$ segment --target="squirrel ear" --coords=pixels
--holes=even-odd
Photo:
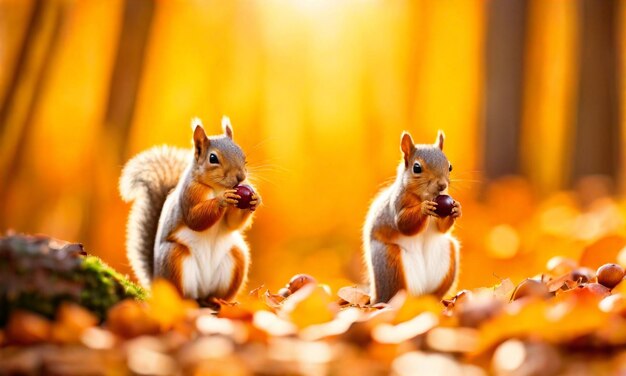
[[[442,130],[438,130],[438,133],[437,138],[435,142],[435,146],[436,146],[441,150],[443,150],[445,135],[443,131]]]
[[[233,138],[233,132],[231,124],[229,117],[225,116],[223,116],[222,119],[222,126],[224,134],[232,140]]]
[[[195,118],[192,122],[193,127],[194,126],[193,142],[194,142],[195,157],[196,161],[205,156],[210,142],[205,132],[199,119]]]
[[[407,131],[403,131],[401,138],[401,150],[403,153],[403,155],[405,163],[405,168],[409,163],[409,159],[415,147],[411,136]]]

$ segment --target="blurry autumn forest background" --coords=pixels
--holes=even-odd
[[[269,0],[258,1],[44,0],[0,0],[0,231],[39,232],[81,243],[121,272],[130,273],[124,249],[124,229],[129,207],[118,197],[117,182],[122,165],[134,154],[156,144],[191,146],[190,118],[201,116],[209,133],[218,133],[222,114],[232,118],[236,140],[246,152],[264,202],[248,235],[253,255],[250,288],[263,284],[276,290],[297,272],[309,273],[335,288],[361,281],[360,229],[371,199],[385,181],[394,176],[399,156],[399,134],[406,128],[417,142],[433,142],[438,128],[447,132],[445,150],[454,167],[451,194],[464,204],[464,215],[455,231],[463,244],[460,288],[494,285],[507,276],[515,282],[544,269],[545,261],[555,254],[577,257],[587,248],[609,251],[626,263],[626,255],[617,254],[624,245],[626,132],[626,0],[393,1]]]

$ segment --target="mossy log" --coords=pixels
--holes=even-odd
[[[80,304],[91,311],[103,320],[108,309],[121,300],[128,298],[143,299],[146,293],[143,289],[107,265],[97,257],[87,255],[81,244],[64,242],[45,236],[27,236],[11,234],[0,238],[0,327],[5,325],[11,312],[17,309],[23,309],[38,313],[50,318],[54,317],[58,306],[63,302],[69,301]]]

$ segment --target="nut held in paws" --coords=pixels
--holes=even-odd
[[[434,212],[441,217],[446,217],[450,215],[454,206],[455,201],[451,196],[445,195],[439,195],[433,200],[438,204]]]
[[[250,206],[250,201],[252,200],[252,196],[254,192],[250,186],[246,185],[240,185],[236,187],[235,188],[237,192],[235,193],[241,197],[242,198],[238,200],[237,208],[242,209],[248,209]]]

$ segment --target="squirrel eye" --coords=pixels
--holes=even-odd
[[[450,173],[453,169],[453,167],[450,163],[449,168]]]
[[[416,162],[413,166],[413,173],[421,173],[422,171],[422,165],[421,167],[420,163]]]
[[[219,162],[219,161],[216,154],[215,153],[211,153],[209,157],[209,162],[212,164],[218,164]]]

